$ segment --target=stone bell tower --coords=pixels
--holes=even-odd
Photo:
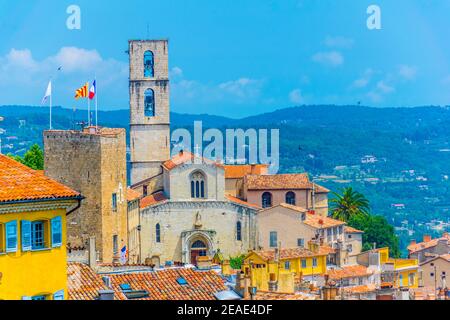
[[[170,158],[170,118],[169,93],[168,40],[129,40],[129,55],[130,75],[129,80],[130,102],[130,136],[131,158],[131,184],[135,184],[141,181],[158,175],[162,172],[161,164]]]

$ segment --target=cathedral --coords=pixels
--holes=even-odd
[[[305,174],[293,175],[269,175],[267,165],[248,165],[232,166],[223,164],[183,150],[171,157],[170,150],[170,122],[168,44],[168,40],[130,40],[129,45],[130,71],[130,113],[131,191],[140,194],[138,227],[139,241],[139,261],[157,265],[186,264],[195,264],[203,257],[211,257],[218,253],[227,259],[259,248],[258,239],[257,212],[263,208],[271,207],[284,202],[326,215],[328,208],[327,198],[328,190],[312,183]]]

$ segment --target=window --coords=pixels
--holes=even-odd
[[[284,270],[290,270],[291,269],[291,265],[290,261],[286,261],[285,264],[284,268],[286,269]]]
[[[277,233],[278,232],[270,232],[270,247],[275,248],[278,246]]]
[[[40,296],[35,296],[31,297],[31,300],[40,301],[47,300],[47,297],[44,295],[38,295]]]
[[[347,251],[350,253],[353,251],[352,244],[348,244],[350,245],[347,245]]]
[[[62,243],[62,230],[61,217],[55,217],[55,218],[51,220],[52,234],[52,247],[61,247]]]
[[[158,225],[157,223],[155,227],[156,235],[156,242],[159,243],[161,242],[161,230],[159,222]]]
[[[117,210],[117,195],[118,194],[114,193],[112,195],[112,209],[115,213]]]
[[[307,266],[307,260],[306,259],[302,259],[301,262],[301,266],[302,268],[306,268]]]
[[[342,236],[343,231],[343,227],[341,226],[339,226],[338,228],[339,232],[338,230],[340,236],[341,234]]]
[[[53,295],[53,300],[64,300],[64,290],[61,290],[57,292]]]
[[[272,207],[272,194],[268,192],[264,192],[262,196],[262,206],[263,208],[267,208]]]
[[[44,227],[44,222],[42,221],[35,221],[31,223],[31,231],[32,239],[31,243],[32,245],[32,249],[35,250],[43,249],[45,248]]]
[[[313,267],[317,267],[317,261],[318,263],[317,258],[313,258],[312,263]]]
[[[286,203],[292,205],[296,205],[296,198],[295,193],[291,191],[291,192],[286,193]]]
[[[4,224],[0,223],[0,253],[4,253],[5,251],[4,234]]]
[[[204,175],[200,172],[196,172],[191,175],[191,197],[194,198],[205,198],[206,191],[205,188],[205,179]]]
[[[17,221],[12,221],[5,224],[6,244],[6,251],[7,253],[16,252],[17,250]]]
[[[151,89],[147,89],[144,94],[144,113],[146,117],[154,117],[155,115],[155,98],[154,91]]]
[[[145,198],[148,194],[148,187],[149,186],[145,185],[143,187],[143,195]]]
[[[415,282],[415,275],[414,273],[410,273],[409,276],[409,286],[414,286]]]
[[[306,220],[306,215],[307,214],[303,213],[301,215],[301,220],[302,222]]]
[[[119,250],[118,249],[118,237],[117,235],[113,235],[113,254],[114,256],[118,255]]]
[[[146,78],[150,77],[154,77],[154,56],[153,52],[149,51],[146,51],[144,54],[144,77]]]
[[[403,286],[403,275],[400,274],[399,277],[399,286]]]
[[[297,238],[297,246],[300,247],[304,247],[304,240],[303,238],[299,238],[298,240]]]
[[[238,221],[236,225],[236,240],[238,241],[242,241],[242,226],[240,221]]]
[[[358,277],[358,285],[364,285],[364,278],[360,277],[359,279]]]

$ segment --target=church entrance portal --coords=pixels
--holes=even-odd
[[[190,252],[191,264],[197,265],[197,257],[207,256],[208,252],[208,248],[206,244],[201,240],[197,240],[191,245]]]

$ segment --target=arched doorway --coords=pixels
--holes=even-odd
[[[197,265],[197,257],[207,256],[208,254],[209,249],[206,243],[199,239],[195,241],[194,241],[190,247],[190,258],[191,264]]]

